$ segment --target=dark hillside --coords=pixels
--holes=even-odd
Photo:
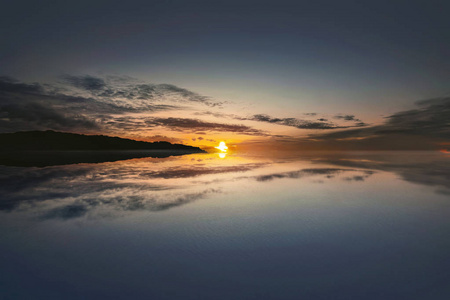
[[[49,131],[29,131],[25,132],[7,133],[0,134],[0,151],[51,151],[74,150],[165,150],[174,150],[192,153],[201,153],[206,152],[199,148],[180,144],[172,144],[168,142],[146,142],[138,141],[116,137],[112,137],[100,135],[87,135]]]

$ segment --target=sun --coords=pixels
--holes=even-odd
[[[228,147],[226,145],[224,141],[221,141],[218,147],[214,147],[217,149],[218,149],[223,152],[227,152]]]

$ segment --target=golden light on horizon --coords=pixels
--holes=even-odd
[[[221,141],[219,145],[220,146],[218,146],[214,148],[218,149],[223,152],[227,152],[228,147],[226,145],[224,141]]]

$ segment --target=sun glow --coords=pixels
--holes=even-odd
[[[221,141],[218,147],[216,147],[214,148],[218,149],[223,152],[227,152],[228,147],[226,146],[225,142]]]

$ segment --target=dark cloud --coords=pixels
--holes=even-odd
[[[68,114],[64,114],[50,107],[46,107],[38,103],[26,103],[24,104],[9,104],[0,106],[0,128],[3,131],[9,131],[43,129],[70,130],[75,128],[81,130],[86,129],[90,130],[99,129],[98,124],[93,120],[82,115]]]
[[[34,94],[38,94],[43,92],[43,87],[39,84],[38,83],[30,84],[23,83],[13,78],[6,76],[0,76],[0,95],[3,95],[2,96],[6,93],[15,93]]]
[[[347,126],[338,125],[330,122],[325,118],[320,118],[316,120],[318,121],[300,119],[296,118],[280,118],[274,117],[264,114],[256,114],[251,116],[245,117],[240,116],[233,114],[228,114],[217,112],[206,111],[204,112],[198,112],[194,114],[199,115],[208,115],[213,116],[217,118],[223,118],[234,119],[244,121],[253,121],[262,122],[286,126],[294,127],[300,129],[341,129],[345,128],[366,126],[367,124],[358,119],[354,118],[354,116],[349,115],[343,116],[339,116],[337,119],[351,120],[357,122],[355,125],[351,126],[345,125]],[[311,116],[316,116],[318,113],[304,113],[304,115]]]
[[[260,136],[266,136],[267,134],[260,130],[252,128],[248,126],[236,124],[229,124],[209,122],[202,121],[198,119],[182,118],[175,118],[171,117],[169,118],[154,118],[148,119],[145,123],[149,126],[164,126],[176,131],[186,130],[194,132],[202,132],[203,135],[204,132],[217,131],[222,131],[238,133],[247,135]]]
[[[81,88],[90,91],[97,91],[105,88],[106,87],[106,83],[103,79],[87,75],[83,76],[78,76],[66,75],[62,77],[62,78],[72,85],[78,88]]]
[[[262,114],[258,114],[252,116],[249,120],[281,125],[293,127],[300,129],[328,129],[349,128],[330,123],[305,120],[301,120],[296,118],[278,118],[272,117],[268,115]]]
[[[54,209],[53,209],[48,212],[44,214],[43,218],[46,219],[70,219],[80,217],[84,215],[88,212],[88,208],[84,205],[67,205],[67,206]]]
[[[207,115],[212,116],[218,118],[226,118],[240,120],[248,120],[248,118],[242,117],[235,114],[224,113],[220,112],[204,111],[198,111],[200,112],[195,112],[194,115],[203,116],[203,115]]]
[[[378,141],[383,140],[388,146],[390,139],[393,143],[395,139],[412,140],[416,139],[417,143],[421,140],[428,140],[432,138],[439,140],[450,139],[450,97],[438,98],[416,102],[420,108],[396,113],[386,118],[387,120],[384,124],[365,128],[354,129],[318,135],[311,136],[312,138],[320,140],[369,139],[373,139]]]
[[[347,128],[367,126],[369,124],[363,123],[360,119],[356,119],[353,115],[348,115],[342,116],[338,115],[336,119],[343,119],[347,121],[353,121],[356,123],[353,125],[342,125],[331,123],[328,119],[324,118],[319,118],[316,120],[310,120],[294,118],[283,118],[273,117],[266,114],[257,114],[250,116],[244,117],[233,114],[228,114],[217,112],[206,111],[204,112],[198,112],[194,114],[199,115],[208,115],[213,116],[217,118],[223,118],[234,119],[244,121],[253,121],[262,122],[279,125],[292,127],[300,129],[321,130],[343,129]],[[315,116],[319,114],[315,113],[304,113],[304,115],[311,116]]]
[[[360,127],[367,126],[369,125],[365,123],[361,120],[357,118],[353,115],[337,115],[333,117],[336,119],[341,119],[345,121],[351,121],[355,122],[355,126],[353,127]]]
[[[306,138],[301,138],[286,137],[274,139],[279,150],[301,150],[305,151],[312,150],[314,151],[319,150],[436,150],[445,148],[450,139],[450,97],[442,97],[417,102],[418,108],[406,111],[399,112],[385,118],[385,122],[380,125],[343,130],[326,133],[319,133],[311,134]],[[252,147],[259,146],[256,144],[247,144]],[[361,125],[357,122],[356,126]],[[241,148],[247,145],[243,144]]]
[[[119,98],[133,100],[140,103],[143,100],[164,101],[168,100],[176,102],[197,102],[212,107],[224,105],[224,102],[214,101],[210,98],[177,86],[170,84],[139,83],[138,80],[124,76],[106,76],[105,79],[88,75],[80,76],[65,75],[61,79],[75,87],[82,89],[88,92],[93,96],[103,98]]]
[[[347,121],[351,121],[358,120],[359,122],[359,120],[354,118],[356,117],[353,115],[336,115],[335,118],[338,119],[342,119]]]
[[[63,86],[57,84],[53,85],[36,83],[28,84],[9,77],[0,77],[0,132],[11,132],[21,130],[59,130],[74,131],[82,133],[114,133],[118,131],[140,131],[145,124],[143,119],[138,117],[120,116],[129,113],[135,113],[163,111],[178,109],[186,109],[176,103],[197,103],[214,106],[219,104],[208,98],[182,88],[168,84],[141,84],[128,77],[114,76],[108,76],[101,78],[88,75],[82,76],[64,75],[62,79]]]

